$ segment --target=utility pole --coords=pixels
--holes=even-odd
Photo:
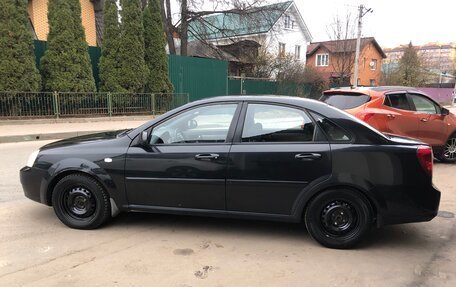
[[[362,19],[365,15],[365,14],[369,12],[373,12],[372,8],[367,9],[364,5],[361,4],[358,8],[359,9],[358,24],[358,31],[356,45],[355,59],[354,72],[354,82],[353,86],[356,88],[358,85],[358,78],[359,62],[360,46],[362,27]]]

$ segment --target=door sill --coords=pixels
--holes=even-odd
[[[128,206],[128,210],[132,212],[143,212],[152,213],[169,214],[180,215],[203,216],[213,217],[230,218],[234,218],[256,220],[281,221],[286,222],[299,222],[300,220],[294,216],[290,215],[280,214],[258,213],[254,212],[230,211],[224,210],[198,209],[155,206],[137,205],[133,204]]]

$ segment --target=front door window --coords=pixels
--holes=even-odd
[[[152,145],[165,144],[205,143],[223,143],[227,140],[227,135],[238,104],[221,104],[199,107],[185,112],[175,117],[160,124],[153,129],[150,141]]]

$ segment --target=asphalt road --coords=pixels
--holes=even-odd
[[[12,144],[0,144],[1,161],[0,169],[0,286],[201,286],[448,286],[456,286],[456,192],[456,165],[435,164],[434,182],[442,192],[441,215],[428,223],[390,226],[372,230],[367,239],[359,248],[352,250],[333,250],[324,248],[312,241],[302,225],[278,223],[146,214],[122,214],[100,230],[84,231],[69,229],[59,222],[51,208],[28,200],[23,196],[17,171],[25,164],[28,154],[46,142],[25,142]]]

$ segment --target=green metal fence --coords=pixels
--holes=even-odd
[[[271,94],[277,94],[278,88],[278,84],[276,81],[255,79],[251,78],[248,79],[239,77],[230,77],[228,81],[228,94],[231,95],[250,94],[248,95]]]
[[[170,79],[174,86],[174,91],[178,93],[189,93],[190,101],[194,101],[204,98],[225,95],[227,94],[228,63],[225,61],[210,59],[169,55],[169,73]]]
[[[283,83],[267,79],[244,78],[240,77],[230,77],[228,81],[228,95],[238,95],[242,94],[255,95],[267,94],[295,96],[302,97],[315,98],[319,98],[321,95],[321,91],[309,84]]]
[[[285,84],[265,79],[261,79],[234,77],[228,77],[228,62],[221,60],[173,55],[168,55],[169,71],[169,77],[174,87],[174,92],[179,94],[184,93],[188,94],[190,102],[204,98],[225,95],[254,94],[273,94],[319,98],[319,91],[313,91],[310,85]],[[99,76],[99,62],[102,50],[98,47],[89,46],[88,51],[91,61],[93,75],[98,89],[100,79]],[[44,55],[47,44],[45,41],[34,40],[37,67],[40,68],[40,59]],[[100,106],[105,103],[99,102]]]
[[[115,116],[123,115],[160,114],[189,102],[189,95],[184,93],[180,94],[154,94],[138,93],[134,94],[122,93],[38,93],[16,92],[0,92],[0,119],[29,118],[45,118],[76,117]]]

